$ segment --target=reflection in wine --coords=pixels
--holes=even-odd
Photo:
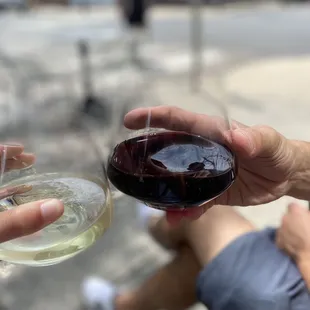
[[[112,184],[121,191],[154,207],[171,210],[175,209],[196,207],[217,197],[233,184],[236,176],[236,169],[235,158],[231,151],[219,143],[197,136],[181,132],[164,131],[140,136],[126,140],[116,146],[110,158],[107,173]]]

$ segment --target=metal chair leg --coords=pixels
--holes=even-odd
[[[192,60],[192,65],[190,77],[190,85],[193,92],[199,92],[201,88],[203,71],[203,23],[202,4],[202,0],[190,0],[191,12],[191,34],[190,40],[191,38]]]

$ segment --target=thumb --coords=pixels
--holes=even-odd
[[[308,210],[307,210],[303,207],[300,205],[296,203],[290,203],[288,206],[288,213],[293,214],[301,214],[308,213]]]
[[[55,221],[62,215],[64,211],[64,207],[62,202],[55,199],[47,200],[33,202],[22,205],[14,209],[0,213],[0,243],[4,242],[20,237],[32,234],[34,233]]]
[[[267,126],[255,126],[253,127],[239,128],[232,131],[230,138],[230,146],[233,151],[238,155],[242,157],[248,158],[261,157],[271,157],[275,155],[279,150],[285,138],[282,135],[272,128]]]

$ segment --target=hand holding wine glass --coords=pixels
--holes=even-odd
[[[3,159],[4,161],[5,159],[4,170],[6,171],[26,168],[34,164],[35,160],[35,155],[30,153],[25,153],[24,150],[24,146],[20,144],[9,144],[7,145],[3,144],[1,145],[0,146],[0,153],[1,163]]]
[[[53,199],[40,201],[36,201],[18,206],[20,207],[9,210],[0,212],[0,243],[6,242],[13,239],[30,235],[40,230],[58,219],[63,213],[64,209],[63,205],[59,200]],[[0,145],[0,150],[5,150],[5,158],[1,157],[0,159],[5,169],[2,169],[6,172],[18,169],[24,169],[31,166],[35,160],[35,156],[32,154],[24,153],[24,147],[21,145]],[[23,194],[32,189],[31,187],[23,186],[8,186],[0,189],[0,200],[16,195]]]
[[[234,153],[224,143],[222,132],[230,132],[230,122],[224,106],[206,98],[205,94],[199,93],[193,93],[188,89],[187,84],[182,85],[182,78],[177,85],[174,80],[171,86],[167,81],[155,81],[152,88],[158,92],[152,93],[149,88],[141,86],[143,96],[138,96],[130,103],[130,109],[139,108],[136,116],[130,113],[125,117],[125,128],[123,118],[119,119],[119,113],[116,120],[119,124],[113,141],[114,147],[109,158],[107,171],[109,179],[116,189],[147,204],[148,206],[164,210],[175,217],[179,214],[197,217],[201,214],[201,206],[219,196],[233,184],[236,178],[237,168]],[[207,111],[216,116],[208,118],[209,126],[202,134],[189,127],[183,128],[188,120],[180,119],[182,128],[178,128],[176,123],[165,126],[165,123],[156,123],[159,119],[155,112],[164,109],[163,113],[169,113],[166,105],[160,105],[172,98],[161,97],[172,93],[166,89],[177,86],[173,93],[173,101],[178,103],[178,107],[186,107],[191,102],[191,108],[200,111]],[[169,120],[169,114],[165,114],[163,120]],[[142,108],[141,107],[154,103],[152,107]]]
[[[12,130],[12,135],[6,134],[6,141],[17,141],[21,144],[13,144],[9,142],[0,147],[1,165],[0,206],[1,215],[4,220],[11,219],[12,228],[4,226],[0,227],[0,232],[7,233],[11,228],[11,234],[9,238],[0,239],[0,253],[0,259],[7,262],[38,266],[43,266],[55,264],[72,257],[92,245],[106,230],[110,226],[112,215],[112,202],[104,165],[96,147],[90,136],[89,130],[82,124],[78,127],[59,130],[59,125],[53,118],[53,123],[46,122],[46,127],[29,119],[29,125],[25,131],[16,134],[17,130]],[[25,153],[23,145],[34,153]]]
[[[207,209],[213,205],[217,204],[245,206],[266,203],[274,200],[288,193],[290,186],[289,180],[293,172],[294,154],[292,154],[292,146],[289,141],[273,129],[265,126],[248,127],[237,122],[231,122],[231,128],[225,128],[220,125],[223,120],[216,117],[212,117],[202,114],[193,113],[176,107],[164,106],[159,107],[137,109],[128,113],[125,118],[125,126],[132,130],[138,130],[145,127],[145,123],[151,113],[150,127],[159,128],[164,128],[168,130],[190,132],[197,135],[203,136],[210,135],[210,131],[214,131],[214,136],[232,151],[238,159],[238,176],[230,188],[219,196],[203,205],[198,209],[187,209],[176,212],[167,212],[168,219],[171,221],[178,221],[183,217],[188,217],[197,218]]]
[[[33,50],[30,56],[46,69],[42,75],[36,75],[21,84],[22,92],[16,91],[15,74],[12,76],[8,73],[10,87],[1,88],[1,100],[4,118],[0,125],[0,140],[3,145],[0,149],[1,168],[0,201],[0,215],[12,214],[17,222],[22,212],[25,221],[14,225],[23,225],[19,235],[31,233],[31,227],[40,229],[33,235],[9,240],[0,244],[0,261],[31,266],[44,266],[56,264],[68,259],[85,250],[96,242],[111,225],[113,205],[102,152],[94,138],[95,127],[93,118],[82,113],[78,105],[82,100],[79,82],[75,75],[78,63],[73,66],[66,66],[63,57],[53,57],[52,53],[44,53],[40,50]],[[51,202],[56,205],[58,218],[54,217],[47,223],[41,216],[46,216]],[[70,57],[71,52],[66,48],[63,55]],[[27,207],[35,210],[25,214]],[[45,79],[46,76],[58,77],[54,79]]]

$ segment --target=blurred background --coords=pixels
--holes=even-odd
[[[125,111],[137,94],[135,88],[128,86],[128,68],[130,61],[135,60],[152,78],[149,86],[158,79],[167,85],[162,91],[169,105],[178,98],[177,78],[184,77],[192,87],[202,87],[224,102],[233,118],[250,125],[264,123],[274,127],[289,138],[309,140],[310,90],[310,2],[306,0],[253,1],[209,0],[152,0],[147,10],[147,22],[131,30],[124,20],[120,4],[125,8],[131,1],[101,0],[0,0],[0,132],[5,135],[12,120],[20,122],[35,109],[39,109],[44,123],[44,117],[55,117],[64,131],[86,114],[92,121],[92,132],[105,157],[110,146],[111,116],[118,104]],[[80,310],[80,284],[84,277],[90,275],[102,276],[118,285],[128,287],[137,285],[159,266],[169,260],[170,255],[154,243],[147,234],[136,226],[135,202],[126,197],[122,197],[115,202],[115,213],[113,225],[100,241],[87,251],[68,261],[56,266],[40,268],[15,267],[11,273],[9,268],[3,270],[0,280],[0,310]],[[286,197],[269,205],[240,210],[260,227],[277,224],[289,198]],[[189,96],[187,105],[190,110],[194,103]],[[194,310],[203,310],[203,306],[197,305]]]

